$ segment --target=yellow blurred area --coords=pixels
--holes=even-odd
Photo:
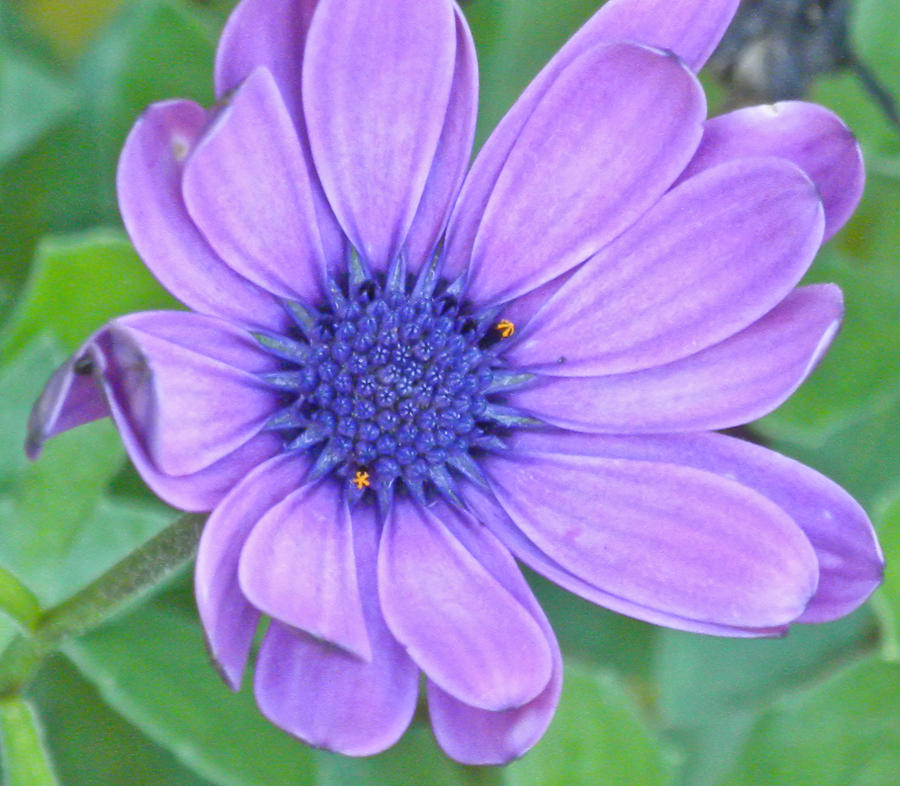
[[[19,8],[29,21],[54,44],[61,55],[68,56],[77,53],[85,42],[108,18],[123,0],[76,0],[72,2],[65,0],[10,0],[11,4]]]

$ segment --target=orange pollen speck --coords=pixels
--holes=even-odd
[[[515,326],[513,322],[504,319],[497,323],[495,327],[500,332],[501,338],[510,338],[515,332]]]
[[[362,490],[362,489],[370,486],[369,473],[363,470],[358,470],[352,480],[358,489]]]

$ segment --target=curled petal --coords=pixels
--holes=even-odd
[[[117,399],[140,434],[154,464],[167,474],[184,475],[197,472],[223,458],[255,436],[278,406],[278,396],[262,384],[254,374],[187,346],[193,337],[190,331],[181,344],[157,335],[144,319],[125,317],[112,323],[100,339],[111,373],[111,382],[117,387]],[[227,335],[230,326],[222,322],[222,335]]]
[[[505,356],[515,365],[557,376],[594,376],[640,370],[680,359],[728,338],[760,318],[785,298],[808,268],[820,246],[823,226],[822,206],[814,185],[796,165],[771,157],[730,162],[703,173],[670,192],[634,226],[584,265],[550,298],[523,329]]]
[[[44,439],[107,412],[113,416],[133,463],[149,485],[166,501],[184,510],[211,510],[240,478],[279,449],[279,439],[259,431],[273,405],[273,394],[259,386],[252,372],[264,371],[273,361],[254,348],[247,334],[215,318],[180,312],[149,312],[118,318],[92,336],[54,376],[36,404],[29,423],[28,453],[36,456]],[[225,418],[220,423],[206,420],[209,409]]]
[[[847,221],[859,203],[865,183],[865,170],[860,145],[851,131],[834,113],[824,107],[799,101],[789,101],[768,105],[744,108],[709,120],[705,125],[703,138],[694,158],[683,174],[681,179],[687,179],[706,169],[732,159],[756,156],[778,156],[790,160],[808,174],[820,193],[825,213],[825,229],[823,242],[831,238]]]
[[[431,171],[446,117],[455,67],[456,37],[453,4],[447,0],[397,0],[391,3],[373,3],[366,0],[320,0],[309,31],[303,67],[303,102],[312,152],[323,187],[343,229],[367,263],[383,271],[395,257],[409,231]]]
[[[174,296],[193,309],[245,324],[276,328],[287,323],[284,312],[270,295],[226,265],[209,245],[188,214],[181,191],[183,167],[208,122],[207,112],[190,101],[168,101],[150,106],[138,120],[128,136],[119,161],[117,183],[119,208],[128,233],[142,259],[158,279]]]
[[[248,535],[267,512],[302,483],[309,463],[304,456],[282,454],[262,464],[236,485],[217,506],[207,521],[199,544],[195,572],[195,592],[198,608],[210,651],[232,689],[238,690],[259,619],[259,612],[247,599],[240,587],[238,579],[239,559]]]
[[[109,408],[91,372],[96,365],[103,362],[102,356],[90,341],[54,372],[32,409],[29,416],[25,449],[30,460],[36,460],[40,455],[44,442],[58,434],[109,415]]]
[[[792,394],[818,363],[839,328],[842,311],[842,295],[835,285],[818,285],[793,291],[781,304],[751,326],[724,341],[687,358],[650,369],[625,374],[597,377],[542,377],[537,385],[510,394],[510,402],[516,407],[554,425],[577,430],[604,433],[666,433],[722,429],[747,423],[771,412]]]
[[[552,657],[545,635],[531,614],[449,531],[444,523],[429,510],[407,500],[398,500],[384,529],[379,555],[379,591],[382,608],[390,629],[430,679],[459,700],[477,708],[495,711],[521,707],[543,692],[552,674]]]
[[[498,502],[528,539],[565,569],[613,595],[684,618],[735,627],[760,628],[777,627],[793,621],[802,613],[817,587],[818,566],[815,554],[804,534],[784,511],[760,494],[712,473],[678,465],[548,453],[527,453],[517,450],[513,458],[492,458],[484,463]]]
[[[368,661],[372,656],[359,594],[350,512],[334,483],[326,481],[299,489],[265,514],[252,531],[241,553],[239,575],[242,590],[255,607],[288,626],[302,630],[319,639],[342,648]]]
[[[358,580],[368,634],[372,647],[372,658],[368,661],[275,622],[270,625],[259,652],[254,689],[260,709],[274,723],[312,745],[354,756],[373,755],[393,745],[407,728],[415,709],[418,690],[418,670],[388,630],[379,610],[376,582],[377,538],[375,516],[369,511],[358,508],[353,513],[354,548],[357,559]]]

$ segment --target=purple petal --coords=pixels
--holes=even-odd
[[[692,156],[699,141],[705,108],[701,87],[681,62],[660,52],[628,44],[602,46],[583,55],[561,75],[533,111],[508,156],[484,212],[472,252],[467,296],[479,303],[503,302],[536,288],[588,258],[632,224],[668,189]]]
[[[176,476],[168,474],[159,469],[140,442],[140,435],[115,401],[110,401],[110,408],[128,454],[139,474],[156,495],[169,504],[186,511],[203,512],[212,510],[236,484],[254,468],[279,452],[282,446],[282,440],[270,433],[259,434],[216,462],[194,473]]]
[[[496,182],[513,146],[535,109],[563,71],[582,55],[599,44],[627,40],[674,52],[692,68],[698,70],[719,42],[736,10],[739,0],[681,0],[675,3],[670,0],[614,0],[605,4],[544,67],[501,121],[483,147],[466,179],[460,199],[451,219],[447,242],[448,276],[461,273],[470,255],[476,233]]]
[[[244,0],[239,3],[230,16],[220,38],[215,62],[215,80],[217,97],[222,98],[235,89],[253,72],[261,66],[270,71],[279,87],[285,104],[296,121],[302,122],[301,83],[302,63],[308,29],[318,0]]]
[[[427,510],[408,500],[398,500],[384,528],[379,553],[379,591],[383,613],[390,628],[414,660],[433,682],[464,703],[486,710],[505,710],[523,706],[544,691],[552,674],[552,655],[541,627],[517,599],[449,532],[446,525]]]
[[[250,332],[237,328],[225,321],[188,312],[168,311],[150,311],[130,314],[117,320],[115,324],[123,324],[132,329],[147,333],[165,341],[193,351],[220,362],[254,374],[274,371],[279,368],[279,361],[267,352],[262,351],[259,345],[252,337]]]
[[[737,9],[740,0],[641,0],[609,0],[585,26],[578,35],[614,40],[636,41],[674,52],[694,70],[699,71],[721,40]]]
[[[366,0],[322,0],[317,9],[308,36],[303,72],[303,102],[313,156],[323,187],[347,236],[369,264],[383,270],[397,254],[410,228],[432,167],[447,111],[455,63],[456,38],[453,5],[449,0],[396,0],[390,3],[373,3]]]
[[[816,590],[818,571],[816,556],[803,532],[780,508],[761,495],[733,481],[708,472],[678,465],[517,450],[513,459],[493,458],[483,462],[498,501],[527,538],[565,569],[609,593],[641,605],[681,617],[735,627],[776,627],[797,619]]]
[[[410,268],[415,271],[434,251],[447,223],[453,202],[457,195],[470,160],[475,130],[478,99],[478,67],[472,35],[461,12],[455,7],[457,32],[456,64],[449,102],[441,136],[424,192],[405,244],[407,258]]]
[[[223,100],[259,67],[266,67],[272,74],[295,126],[310,178],[310,186],[326,259],[331,262],[344,259],[344,242],[343,235],[314,171],[303,112],[301,91],[303,55],[308,31],[318,0],[242,0],[231,14],[220,38],[215,65],[216,95]]]
[[[680,464],[712,472],[734,480],[764,495],[790,515],[810,540],[819,562],[819,583],[817,592],[797,622],[826,622],[848,614],[864,602],[879,584],[883,573],[883,557],[872,525],[864,511],[847,492],[829,479],[800,463],[767,449],[723,435],[709,434],[633,437],[594,436],[569,433],[546,435],[524,434],[515,436],[513,449],[544,450],[575,455],[592,455]]]
[[[643,620],[649,623],[692,632],[729,637],[751,638],[783,635],[787,630],[787,626],[779,626],[759,628],[729,626],[679,616],[617,596],[593,585],[564,568],[529,540],[504,511],[492,494],[466,481],[461,481],[460,488],[467,505],[474,515],[493,532],[515,556],[534,570],[565,589],[590,601],[619,613]],[[585,439],[592,439],[593,435],[578,434]],[[554,430],[550,436],[554,437],[563,432]]]
[[[427,689],[430,715],[436,738],[446,754],[463,763],[476,765],[503,764],[522,755],[540,739],[550,722],[558,702],[562,683],[562,659],[551,627],[509,553],[489,531],[475,521],[439,502],[434,511],[466,548],[531,614],[543,631],[553,659],[553,672],[547,687],[533,700],[519,708],[502,712],[493,712],[475,708],[461,702],[429,680]]]
[[[154,464],[166,474],[183,475],[197,472],[223,458],[254,437],[277,408],[279,401],[277,393],[269,389],[252,373],[203,352],[203,332],[194,333],[190,323],[202,322],[208,334],[214,334],[212,319],[192,314],[179,315],[184,333],[178,342],[153,330],[158,322],[171,316],[158,311],[148,319],[146,314],[122,318],[110,324],[101,343],[118,387],[118,401],[141,437]],[[239,332],[223,322],[218,325],[222,342],[233,341]],[[260,350],[261,363],[270,362]]]
[[[279,296],[317,302],[322,291],[321,282],[325,264],[310,188],[310,175],[293,125],[270,73],[261,67],[248,78],[199,143],[186,164],[183,189],[188,210],[205,237],[231,267],[260,286]]]
[[[366,661],[322,642],[302,632],[290,630],[276,622],[272,623],[262,643],[256,668],[255,691],[260,709],[272,722],[310,744],[354,756],[373,755],[393,745],[407,728],[415,709],[418,690],[418,670],[388,630],[379,610],[376,582],[376,521],[369,511],[358,508],[353,513],[353,526],[359,585],[372,651],[372,660]]]
[[[502,313],[503,318],[512,322],[514,326],[527,325],[532,318],[555,293],[577,272],[578,268],[574,268],[541,286],[503,306]]]
[[[259,612],[249,603],[241,590],[238,579],[239,558],[246,539],[255,525],[267,512],[302,483],[309,463],[305,457],[283,454],[261,465],[235,486],[215,509],[207,521],[199,544],[195,573],[195,592],[200,616],[210,651],[232,689],[238,690],[259,619]]]
[[[864,165],[860,146],[850,129],[831,111],[820,106],[803,102],[792,101],[746,108],[709,120],[705,126],[703,139],[693,160],[683,175],[684,180],[706,169],[732,159],[753,156],[777,156],[790,160],[806,172],[818,188],[825,210],[825,240],[830,239],[845,223],[859,204],[865,181]]]
[[[787,161],[771,158],[734,161],[703,173],[666,195],[641,221],[579,269],[519,333],[519,339],[506,353],[512,364],[559,376],[591,376],[633,371],[677,360],[726,339],[766,314],[791,291],[813,260],[822,238],[823,216],[816,189],[802,171]]]
[[[125,144],[119,162],[117,181],[119,207],[127,230],[138,252],[153,273],[169,291],[192,309],[246,324],[276,328],[286,323],[286,315],[271,296],[232,270],[215,254],[189,217],[180,191],[184,163],[207,124],[207,114],[201,107],[189,101],[170,101],[150,106],[136,123]]]
[[[110,414],[106,401],[92,376],[79,373],[74,370],[80,360],[82,365],[93,355],[88,345],[70,358],[53,373],[29,414],[25,450],[29,459],[35,460],[39,457],[44,443],[53,436],[89,422],[105,417]]]
[[[178,435],[158,435],[154,400],[156,379],[147,376],[147,358],[136,356],[133,336],[173,348],[177,356],[182,350],[179,341],[207,354],[198,356],[209,363],[230,369],[239,376],[246,373],[228,365],[230,361],[244,361],[245,369],[265,370],[272,360],[257,350],[251,350],[246,334],[214,318],[182,312],[149,312],[116,319],[90,337],[74,355],[53,376],[35,406],[29,421],[27,451],[32,458],[36,457],[43,442],[53,435],[108,413],[112,416],[134,465],[151,488],[168,503],[183,510],[210,511],[244,475],[276,452],[282,444],[277,437],[268,433],[252,435],[232,450],[193,472],[176,476],[161,469],[148,446]],[[256,365],[247,364],[251,357]]]
[[[838,330],[842,312],[841,290],[833,285],[817,285],[793,291],[782,303],[751,326],[720,343],[687,358],[643,371],[602,377],[542,377],[537,386],[510,393],[510,404],[555,425],[576,430],[606,433],[662,433],[722,429],[744,424],[769,413],[787,399],[815,367]]]
[[[239,575],[242,590],[253,605],[286,625],[302,630],[319,639],[340,647],[366,660],[371,660],[372,652],[366,629],[358,588],[350,512],[335,483],[325,482],[305,487],[291,494],[262,518],[249,536],[241,554]]]

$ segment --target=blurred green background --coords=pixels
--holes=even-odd
[[[836,624],[797,628],[783,641],[732,641],[663,630],[603,611],[530,576],[562,643],[568,669],[562,703],[546,738],[524,759],[504,769],[461,768],[444,758],[435,746],[423,711],[397,748],[373,759],[352,760],[308,749],[261,719],[247,690],[232,696],[209,665],[193,603],[188,568],[97,630],[67,643],[46,660],[20,698],[0,697],[4,779],[12,786],[255,784],[617,784],[889,786],[900,781],[900,260],[900,133],[850,70],[816,75],[809,97],[836,109],[852,126],[865,149],[869,178],[864,202],[848,227],[822,251],[809,278],[841,283],[847,299],[846,325],[827,359],[789,403],[753,428],[754,437],[827,473],[855,494],[877,522],[889,562],[886,584],[866,607]],[[113,315],[173,303],[140,264],[121,228],[114,197],[115,162],[125,134],[144,105],[175,95],[211,103],[211,66],[217,35],[233,3],[229,0],[3,0],[0,4],[0,567],[27,586],[43,609],[66,599],[168,524],[176,514],[151,497],[129,467],[113,427],[102,421],[51,441],[39,463],[28,465],[22,451],[26,414],[51,370],[93,329]],[[465,5],[478,45],[482,74],[480,142],[535,72],[599,4],[598,0],[474,0]],[[848,43],[889,93],[900,94],[900,1],[858,0],[852,7]],[[713,110],[734,101],[734,86],[706,77]],[[7,645],[31,610],[0,616],[0,646]],[[41,759],[42,741],[52,765]]]

